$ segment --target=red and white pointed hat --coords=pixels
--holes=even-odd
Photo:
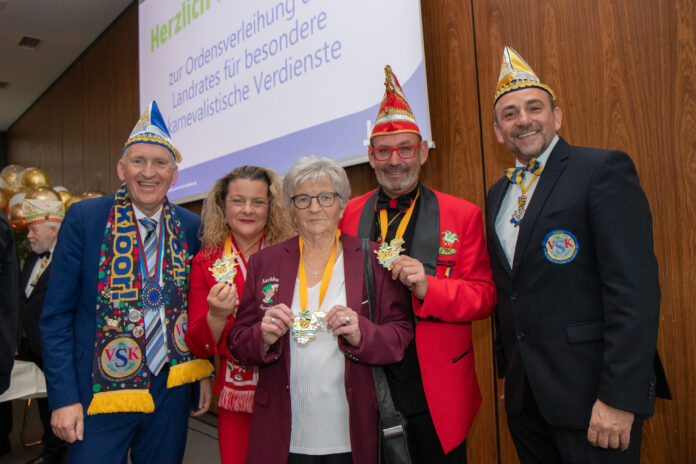
[[[420,136],[420,132],[414,116],[396,76],[394,74],[390,66],[386,64],[385,69],[385,94],[371,134],[371,138],[382,135],[386,135],[402,133],[414,133]]]

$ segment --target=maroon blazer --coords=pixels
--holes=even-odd
[[[260,328],[262,318],[266,310],[279,303],[291,306],[299,264],[298,238],[296,237],[255,253],[249,262],[246,283],[235,322],[227,338],[230,351],[240,361],[260,365],[259,380],[255,394],[247,462],[262,464],[287,462],[291,435],[290,369],[290,334],[281,337],[265,354]],[[390,274],[376,262],[375,255],[371,253],[375,284],[374,323],[369,320],[369,311],[363,274],[364,259],[360,239],[342,233],[347,305],[359,314],[359,324],[362,336],[360,346],[354,348],[339,337],[338,342],[341,350],[345,355],[345,389],[349,407],[350,439],[354,464],[377,464],[378,408],[371,366],[401,361],[406,348],[413,338],[413,326],[408,314],[406,294],[398,281],[392,280]],[[265,302],[263,288],[270,283],[278,283],[278,289],[270,302]]]

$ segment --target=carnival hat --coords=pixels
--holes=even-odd
[[[541,83],[538,77],[532,69],[511,46],[505,46],[503,53],[503,57],[500,75],[498,82],[494,99],[494,106],[500,97],[510,92],[524,88],[535,87],[542,89],[549,93],[555,102],[555,94],[551,88],[545,84]]]
[[[403,133],[413,133],[421,136],[414,116],[396,76],[394,75],[390,66],[386,64],[385,69],[385,84],[386,90],[371,134],[371,138],[376,136]]]
[[[136,124],[127,141],[124,147],[124,151],[131,145],[135,143],[149,143],[163,146],[169,150],[175,159],[177,163],[181,162],[182,158],[180,153],[174,145],[166,125],[158,107],[157,103],[153,100],[149,105]]]
[[[40,222],[55,222],[59,223],[63,221],[65,214],[65,207],[57,193],[50,189],[45,188],[36,189],[28,194],[22,202],[22,211],[27,225]]]

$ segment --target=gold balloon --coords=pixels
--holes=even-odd
[[[43,186],[50,187],[50,178],[46,172],[38,168],[32,167],[34,168],[27,168],[22,175],[22,180],[21,180],[23,188],[28,189]]]
[[[84,199],[81,195],[72,195],[70,199],[68,199],[65,203],[66,212],[72,204],[73,204]]]
[[[62,201],[60,195],[51,188],[46,186],[42,186],[38,187],[32,188],[26,191],[25,199],[44,200],[58,201]]]
[[[12,196],[12,192],[4,188],[0,188],[0,210],[7,215],[8,211],[9,201]]]
[[[12,228],[19,230],[20,229],[25,229],[27,226],[24,216],[21,202],[12,206],[9,211],[9,220]]]
[[[82,195],[83,199],[100,197],[106,195],[106,194],[107,193],[97,189],[93,189],[83,193]]]
[[[0,186],[8,190],[14,194],[19,192],[22,190],[21,175],[24,168],[18,165],[8,165],[0,171]]]
[[[61,190],[57,192],[64,204],[66,204],[69,199],[72,198],[72,194],[66,189],[67,190]]]

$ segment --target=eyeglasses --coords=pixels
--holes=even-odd
[[[415,144],[413,145],[403,145],[396,147],[375,147],[370,149],[371,154],[373,155],[376,160],[383,161],[389,160],[392,156],[392,152],[396,151],[400,159],[409,159],[415,157],[418,148],[421,144]]]
[[[323,207],[329,207],[333,205],[337,197],[340,198],[339,194],[335,192],[320,192],[319,194],[312,196],[304,194],[297,195],[292,197],[291,200],[294,206],[298,209],[307,209],[311,205],[312,199],[317,199],[318,204]]]

